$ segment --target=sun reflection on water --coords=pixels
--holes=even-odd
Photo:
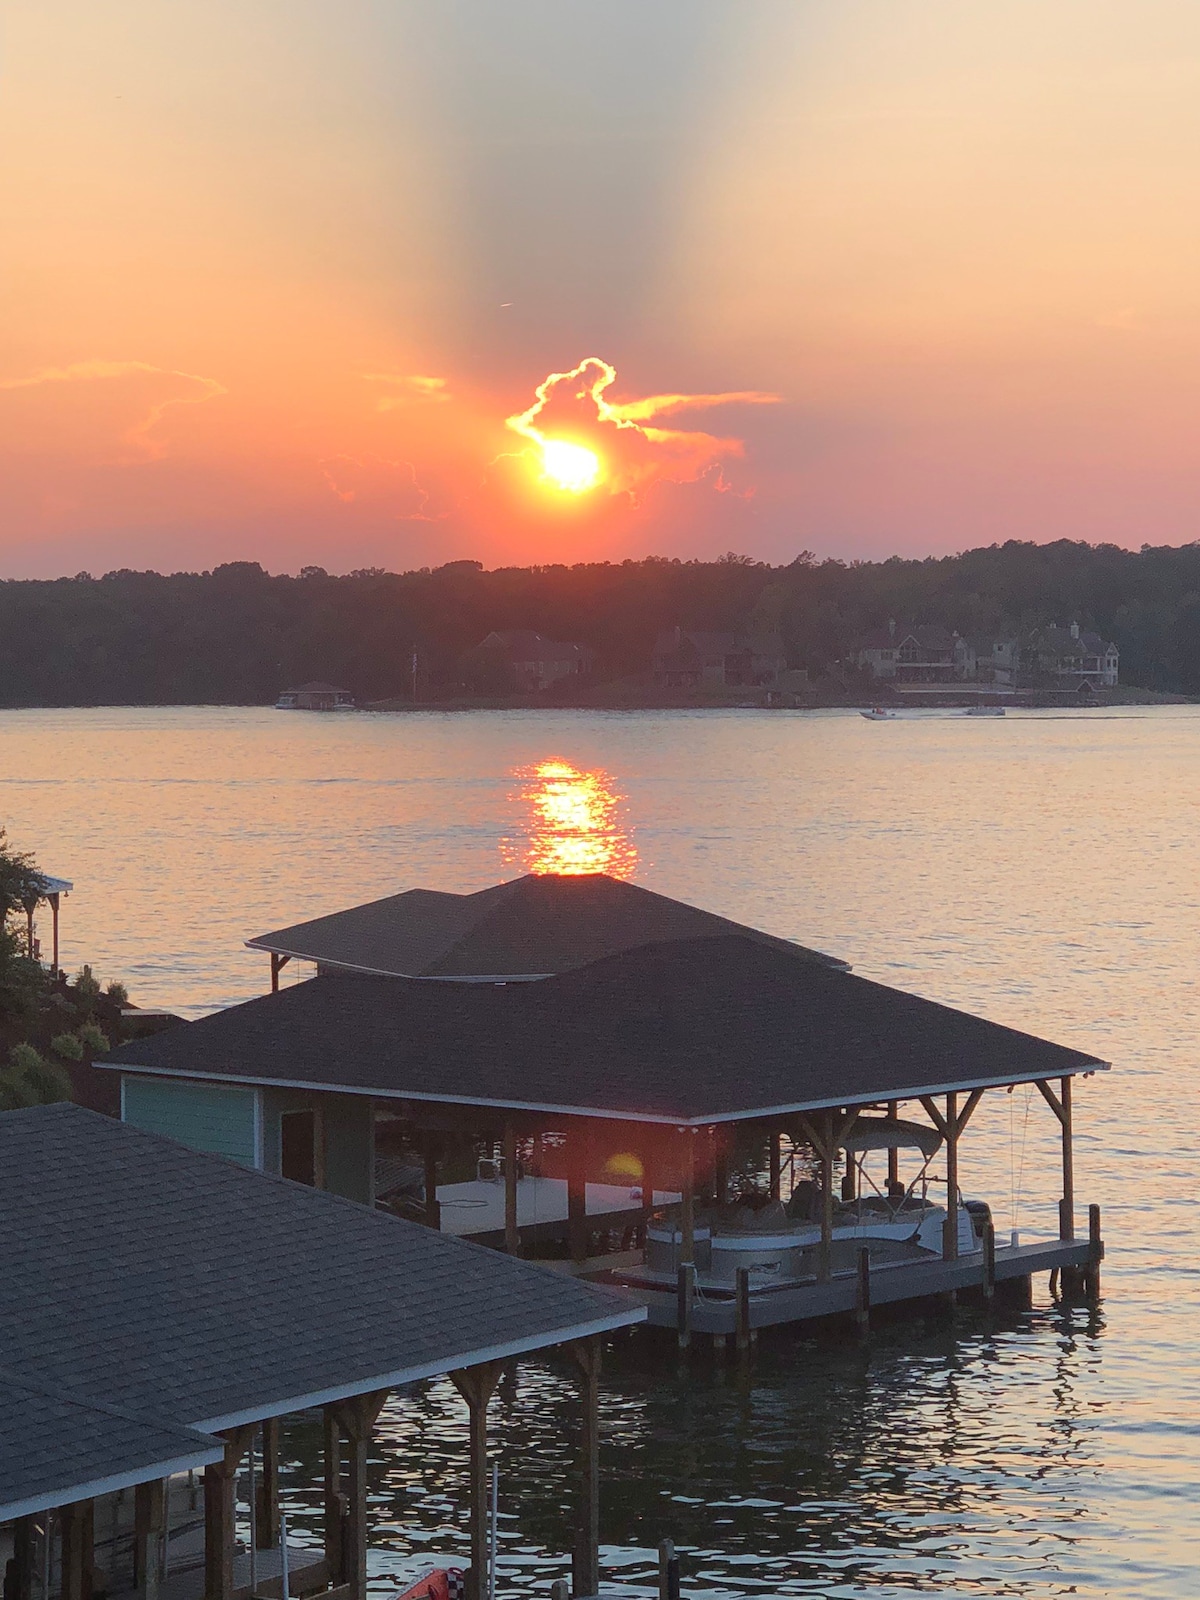
[[[562,759],[550,759],[515,771],[514,776],[522,780],[522,788],[511,797],[525,808],[520,833],[501,842],[502,855],[506,866],[519,866],[532,873],[575,875],[603,872],[619,878],[631,878],[638,867],[638,853],[625,818],[625,797],[616,790],[612,777],[600,768],[582,770]]]

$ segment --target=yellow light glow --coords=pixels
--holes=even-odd
[[[592,488],[598,483],[600,475],[600,461],[598,456],[586,447],[563,439],[547,439],[541,443],[543,475],[563,492],[582,493]]]
[[[502,852],[506,865],[521,865],[529,872],[573,875],[603,872],[627,879],[636,871],[638,852],[622,822],[623,798],[614,788],[609,775],[598,769],[585,772],[562,760],[547,760],[516,774],[526,781],[517,797],[527,808],[528,819],[519,838],[502,841]]]

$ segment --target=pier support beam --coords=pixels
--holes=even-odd
[[[333,1507],[345,1505],[344,1517],[340,1519],[338,1548],[340,1582],[346,1585],[351,1600],[365,1600],[367,1577],[367,1453],[373,1427],[389,1393],[384,1389],[325,1406],[326,1468],[326,1544]]]
[[[257,1547],[261,1549],[276,1549],[280,1536],[279,1469],[280,1422],[277,1418],[263,1420],[261,1431],[262,1462],[256,1489],[255,1527]]]
[[[135,1589],[141,1600],[157,1600],[167,1524],[165,1486],[162,1480],[136,1485],[135,1490],[133,1556]]]
[[[899,1149],[894,1147],[887,1151],[887,1193],[890,1199],[903,1196],[904,1188],[899,1179]],[[898,1120],[899,1110],[899,1101],[892,1100],[888,1103],[887,1112],[888,1118],[893,1121]]]
[[[282,969],[290,960],[290,956],[271,952],[271,993],[278,992],[280,987],[279,976]]]
[[[94,1563],[94,1500],[85,1500],[62,1508],[59,1513],[61,1536],[61,1600],[91,1600],[92,1574]]]
[[[441,1224],[440,1204],[437,1196],[438,1174],[438,1142],[434,1134],[427,1132],[422,1136],[421,1149],[423,1165],[424,1205],[424,1219],[426,1226],[440,1232]]]
[[[5,1594],[11,1596],[11,1600],[32,1600],[34,1569],[34,1517],[30,1515],[16,1519],[12,1526],[13,1564],[11,1590],[7,1577],[5,1583]]]
[[[471,1566],[467,1574],[467,1600],[486,1600],[488,1568],[488,1506],[487,1409],[503,1371],[503,1362],[494,1361],[453,1372],[449,1376],[469,1409],[469,1465]]]
[[[576,1265],[586,1260],[588,1253],[588,1240],[586,1182],[589,1151],[589,1143],[586,1128],[569,1130],[567,1137],[567,1175],[568,1229],[571,1259]]]
[[[1062,1196],[1059,1207],[1060,1239],[1071,1240],[1075,1238],[1074,1219],[1075,1200],[1074,1195],[1072,1094],[1072,1078],[1063,1076],[1060,1083],[1060,1095],[1056,1096],[1049,1082],[1037,1080],[1037,1087],[1060,1123],[1062,1159]]]
[[[235,1484],[237,1471],[255,1432],[252,1424],[230,1430],[223,1435],[225,1446],[223,1459],[204,1468],[205,1546],[205,1600],[232,1600],[234,1587]]]
[[[832,1279],[832,1237],[834,1212],[833,1169],[836,1152],[851,1130],[859,1114],[857,1108],[843,1114],[828,1110],[822,1113],[818,1121],[802,1116],[799,1121],[803,1135],[818,1157],[821,1168],[821,1237],[819,1249],[817,1279],[824,1284]]]
[[[503,1145],[505,1199],[505,1249],[508,1254],[518,1257],[521,1253],[521,1244],[518,1220],[518,1181],[517,1138],[515,1126],[511,1121],[504,1126]]]
[[[974,1089],[960,1112],[958,1108],[958,1095],[955,1091],[947,1094],[945,1116],[931,1096],[920,1096],[921,1104],[945,1142],[947,1165],[947,1216],[943,1233],[943,1259],[954,1260],[958,1258],[958,1222],[959,1200],[958,1167],[958,1142],[983,1095],[983,1089]]]
[[[592,1336],[572,1343],[567,1347],[578,1370],[582,1398],[580,1502],[572,1570],[574,1596],[593,1596],[599,1593],[599,1383],[602,1353],[600,1337]]]
[[[771,1199],[777,1201],[781,1199],[782,1160],[781,1143],[782,1135],[776,1130],[771,1133],[769,1140],[769,1190]]]

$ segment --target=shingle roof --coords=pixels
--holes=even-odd
[[[704,1123],[822,1105],[835,1105],[1082,1072],[1097,1065],[1095,1058],[747,939],[725,937],[664,944],[618,954],[584,969],[533,984],[449,985],[345,975],[321,977],[113,1051],[105,1065],[192,1077],[318,1085],[403,1098],[543,1109],[677,1123]]]
[[[643,1319],[644,1312],[619,1295],[316,1190],[228,1163],[71,1105],[0,1113],[0,1313],[4,1365],[15,1378],[56,1395],[78,1395],[149,1418],[211,1430],[529,1350]]]
[[[175,1427],[61,1393],[53,1394],[31,1385],[0,1368],[0,1523],[186,1470],[201,1468],[223,1456],[223,1442],[197,1431]]]
[[[833,958],[605,874],[567,875],[530,875],[466,895],[417,889],[249,939],[247,946],[365,972],[410,977],[529,977],[565,972],[626,949],[664,941],[736,934],[819,962],[842,965]]]

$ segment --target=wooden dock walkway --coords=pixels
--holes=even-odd
[[[826,1282],[752,1293],[747,1300],[749,1331],[833,1316],[869,1312],[871,1307],[919,1300],[966,1290],[987,1291],[987,1255],[982,1251],[953,1260],[935,1259],[877,1267],[868,1274],[866,1304],[858,1272],[843,1273]],[[994,1284],[1014,1283],[1040,1272],[1085,1271],[1095,1264],[1095,1246],[1087,1239],[1055,1240],[998,1248],[994,1255]],[[739,1312],[736,1297],[697,1291],[690,1308],[690,1332],[732,1336],[739,1331]],[[647,1306],[649,1325],[678,1330],[680,1301],[677,1291],[622,1284],[607,1273],[604,1281],[614,1282]]]

